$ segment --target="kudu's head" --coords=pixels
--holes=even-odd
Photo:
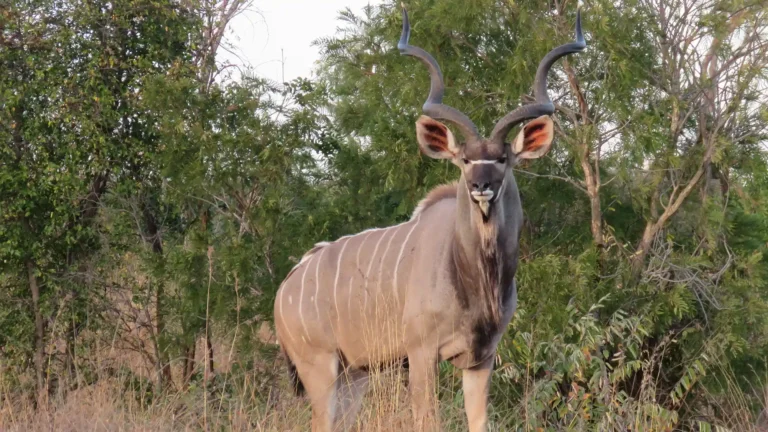
[[[512,175],[512,168],[520,159],[535,159],[547,153],[550,148],[553,137],[553,124],[550,116],[556,109],[547,94],[547,75],[554,62],[565,55],[583,50],[586,46],[581,30],[580,11],[577,15],[575,41],[555,48],[546,55],[539,64],[534,83],[535,103],[521,106],[506,115],[497,122],[489,138],[481,138],[475,125],[465,114],[450,106],[443,104],[444,86],[441,70],[436,60],[423,49],[409,44],[410,28],[407,12],[403,6],[403,26],[398,48],[402,54],[416,57],[426,65],[430,72],[431,82],[429,95],[422,108],[425,114],[419,118],[416,124],[418,142],[421,150],[427,156],[438,159],[449,159],[462,170],[462,180],[473,202],[482,212],[483,220],[487,222],[497,200],[502,194],[506,178]],[[511,144],[506,141],[506,137],[513,127],[527,120],[533,120],[525,125]],[[465,141],[460,144],[449,129],[437,119],[448,121],[458,128]]]

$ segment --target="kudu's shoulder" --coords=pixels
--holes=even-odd
[[[456,182],[440,185],[431,190],[419,203],[412,214],[411,219],[415,218],[436,203],[446,199],[454,199],[457,197],[458,185],[457,181]]]

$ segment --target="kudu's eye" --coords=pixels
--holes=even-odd
[[[505,164],[507,161],[507,157],[506,158],[505,156],[500,158],[496,161],[501,164]]]
[[[462,158],[463,165],[464,164],[469,164],[469,160],[466,158]]]

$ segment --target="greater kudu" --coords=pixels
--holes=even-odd
[[[535,102],[515,109],[497,122],[488,140],[481,137],[472,121],[462,112],[442,103],[444,87],[440,69],[434,58],[422,49],[408,44],[410,29],[407,12],[403,9],[403,31],[398,47],[402,54],[416,57],[429,67],[431,89],[415,128],[420,150],[431,158],[448,159],[462,171],[457,183],[437,187],[420,203],[408,222],[385,228],[372,229],[313,247],[288,275],[277,293],[274,308],[277,337],[289,360],[291,372],[297,386],[305,388],[311,400],[313,432],[326,432],[338,425],[346,429],[354,421],[367,385],[369,366],[407,359],[409,364],[409,385],[417,431],[437,427],[434,386],[437,362],[447,360],[463,370],[463,390],[470,431],[485,431],[487,420],[487,398],[496,347],[518,304],[515,279],[518,257],[518,241],[523,217],[520,199],[512,168],[518,160],[538,158],[548,151],[552,143],[554,106],[546,92],[548,70],[557,59],[585,48],[579,14],[576,23],[576,41],[554,48],[539,64],[534,83]],[[436,119],[448,120],[461,131],[466,142],[459,144],[450,130]],[[525,120],[529,120],[511,144],[504,141],[512,128]],[[350,380],[342,384],[341,376]]]

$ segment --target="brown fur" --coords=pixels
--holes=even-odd
[[[425,198],[420,201],[413,213],[411,220],[436,203],[445,199],[455,199],[457,195],[458,182],[454,182],[447,184],[439,185],[430,191]]]
[[[476,363],[482,362],[487,354],[484,350],[490,345],[493,337],[501,328],[502,306],[509,296],[516,265],[511,266],[506,264],[517,261],[508,259],[499,245],[495,227],[489,224],[480,227],[483,240],[479,249],[472,259],[463,249],[453,244],[452,259],[452,264],[449,268],[449,274],[456,290],[457,297],[464,308],[472,311],[473,329],[472,353],[471,362]]]

